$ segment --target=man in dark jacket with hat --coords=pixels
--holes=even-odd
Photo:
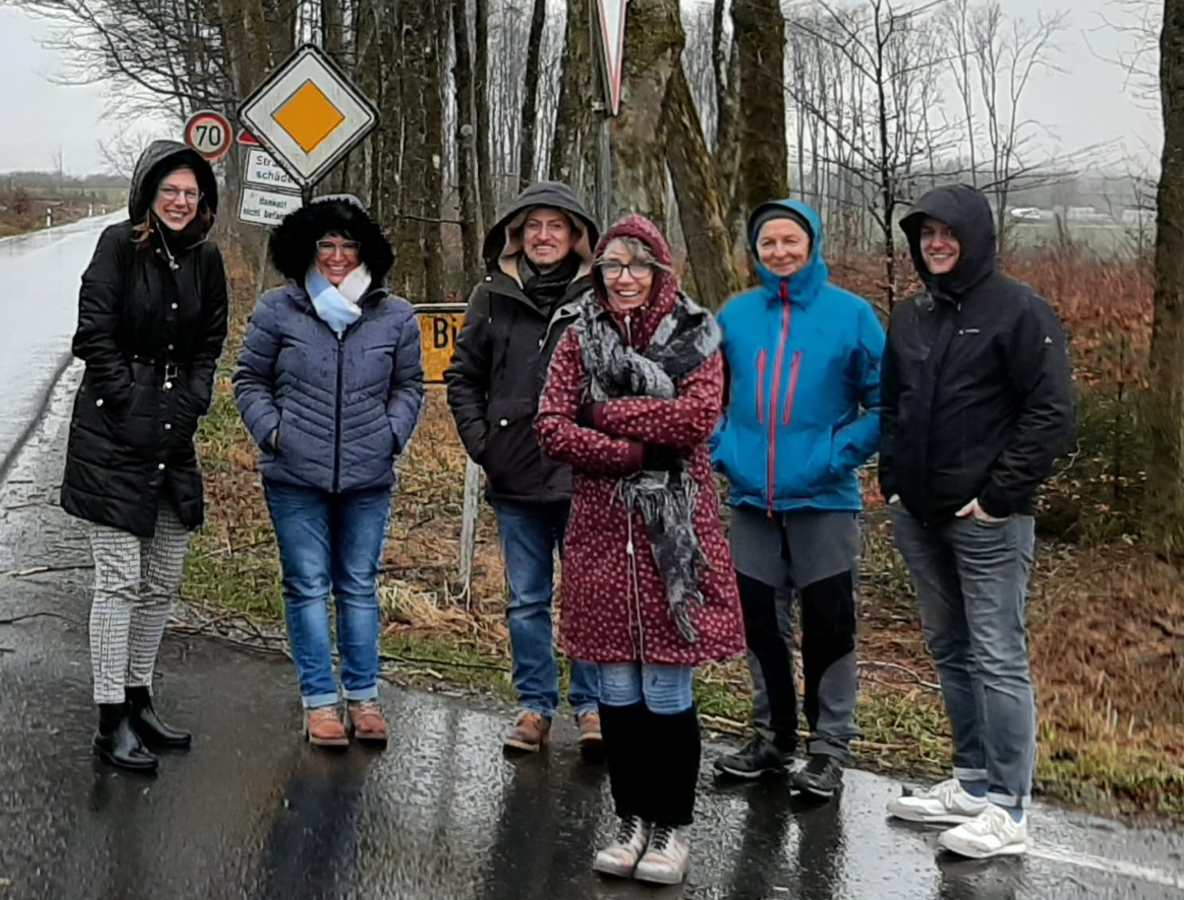
[[[1025,606],[1034,550],[1034,514],[1037,489],[1050,476],[1054,460],[1068,448],[1073,429],[1072,381],[1063,329],[1052,308],[1031,288],[995,271],[996,230],[988,200],[974,188],[960,185],[934,189],[921,198],[901,223],[925,291],[898,305],[892,314],[882,366],[880,485],[892,513],[895,541],[914,577],[925,639],[937,667],[954,742],[953,777],[931,789],[891,800],[888,813],[912,821],[958,825],[938,837],[941,847],[975,859],[1026,852],[1026,817],[1036,754],[1036,712],[1025,626]]]
[[[532,425],[549,361],[565,327],[578,316],[598,230],[569,187],[559,182],[532,184],[490,230],[483,245],[488,274],[470,295],[467,317],[446,376],[448,401],[466,451],[487,473],[486,497],[496,512],[509,586],[508,620],[512,647],[514,683],[522,708],[504,747],[521,751],[536,751],[545,743],[558,702],[558,678],[553,649],[552,607],[555,547],[561,548],[570,509],[571,470],[543,456]],[[572,662],[568,698],[579,724],[581,748],[596,751],[601,745],[598,710],[598,673],[593,663]]]

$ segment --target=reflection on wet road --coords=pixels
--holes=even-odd
[[[387,750],[327,754],[302,744],[293,670],[286,660],[243,651],[199,637],[168,637],[156,687],[164,715],[195,730],[193,751],[163,756],[161,776],[153,780],[116,774],[91,761],[89,743],[94,725],[87,652],[88,547],[80,527],[53,506],[76,367],[72,367],[0,496],[0,618],[43,609],[69,619],[39,618],[0,628],[0,899],[185,900],[582,900],[650,897],[707,900],[1040,900],[1044,898],[1179,898],[1183,867],[1181,837],[1173,832],[1139,831],[1038,806],[1031,815],[1036,852],[1024,861],[956,862],[936,854],[934,831],[888,823],[882,808],[900,786],[876,775],[850,771],[840,801],[819,808],[798,804],[779,783],[724,789],[710,783],[711,759],[728,748],[707,744],[689,882],[681,888],[653,889],[630,882],[601,881],[589,870],[592,853],[608,833],[610,809],[603,767],[580,762],[570,723],[556,725],[551,749],[538,756],[508,761],[498,747],[510,713],[491,702],[388,687],[383,695],[395,735]]]
[[[0,424],[0,464],[1,468],[39,408],[49,386],[70,359],[70,343],[75,327],[80,276],[91,258],[101,228],[122,218],[121,214],[86,219],[60,227],[0,240],[0,283],[2,290],[3,324],[0,328],[0,385],[4,391]]]

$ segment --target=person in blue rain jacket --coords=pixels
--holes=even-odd
[[[792,664],[791,597],[798,591],[801,610],[801,655],[805,681],[803,708],[810,730],[807,766],[792,777],[792,791],[828,800],[839,789],[851,739],[859,736],[854,719],[857,694],[855,588],[860,541],[861,494],[857,471],[879,447],[879,367],[886,336],[871,305],[858,296],[829,283],[819,216],[803,203],[783,199],[760,205],[750,216],[747,233],[761,285],[730,298],[719,314],[728,381],[726,411],[713,439],[713,464],[730,480],[730,536],[754,679],[756,709],[766,711],[753,739],[743,749],[716,761],[718,774],[749,779],[788,772],[796,746],[798,715]],[[777,609],[777,599],[790,605],[783,616]]]

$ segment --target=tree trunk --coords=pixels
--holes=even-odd
[[[520,151],[519,189],[523,189],[532,182],[534,162],[536,150],[535,141],[538,85],[540,66],[542,37],[546,18],[545,0],[534,0],[524,79],[524,91],[522,103]]]
[[[1184,119],[1183,0],[1165,0],[1160,46],[1160,84],[1164,132],[1161,174],[1158,187],[1153,331],[1150,352],[1150,383],[1146,404],[1146,421],[1150,439],[1152,464],[1148,467],[1144,515],[1146,542],[1168,558],[1183,561],[1183,414],[1184,318],[1183,300],[1185,248],[1183,238],[1184,214]]]
[[[662,120],[667,84],[675,70],[683,64],[680,58],[685,39],[677,0],[641,0],[628,5],[620,114],[612,121],[613,205],[616,217],[636,212],[646,216],[665,232],[667,174],[665,160],[665,144]]]
[[[423,230],[418,214],[425,209],[424,197],[430,183],[429,148],[424,103],[428,100],[425,86],[424,29],[420,24],[425,13],[425,0],[405,0],[400,6],[401,15],[394,25],[399,35],[399,55],[392,57],[382,55],[381,62],[387,95],[399,113],[402,144],[387,150],[388,167],[379,173],[384,182],[382,192],[386,200],[398,264],[392,280],[401,295],[415,303],[427,302],[422,240]],[[399,184],[386,184],[397,177]]]
[[[464,300],[466,290],[481,279],[482,268],[478,194],[478,169],[476,164],[474,131],[475,127],[474,86],[471,59],[471,35],[468,29],[467,0],[452,0],[453,27],[455,47],[454,81],[457,112],[456,152],[460,228],[463,263],[463,282]]]
[[[677,65],[668,83],[664,114],[667,158],[687,248],[687,261],[694,277],[700,304],[715,310],[740,287],[734,265],[731,237],[724,224],[715,164],[705,144],[702,127],[682,65]]]
[[[490,28],[489,0],[476,0],[475,45],[475,70],[476,148],[480,205],[480,214],[483,221],[489,227],[497,219],[491,157],[491,139],[490,112],[488,102],[488,81],[489,77],[488,50]]]
[[[558,109],[551,155],[550,178],[569,184],[586,207],[591,207],[590,187],[596,183],[595,115],[590,110],[590,99],[595,95],[589,19],[591,12],[591,0],[568,0],[566,30],[562,55]]]
[[[739,48],[740,83],[738,97],[740,112],[740,152],[737,196],[744,212],[765,202],[788,197],[786,122],[784,95],[784,21],[778,0],[734,0],[731,7],[735,42]]]
[[[424,265],[424,294],[418,301],[436,303],[445,301],[444,258],[441,221],[444,178],[444,103],[442,89],[444,74],[444,57],[449,19],[448,13],[441,0],[425,0],[423,21],[424,35],[423,100],[422,104],[424,136],[425,181],[421,195],[420,214],[423,218],[421,239]]]

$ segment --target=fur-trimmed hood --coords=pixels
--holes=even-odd
[[[370,216],[357,198],[347,194],[319,196],[308,205],[300,207],[289,214],[272,230],[269,240],[269,252],[272,263],[281,274],[299,285],[303,285],[305,277],[315,258],[317,241],[330,232],[343,234],[361,244],[359,259],[370,272],[372,289],[382,286],[395,263],[395,254],[381,227]]]
[[[531,185],[519,194],[512,204],[488,232],[483,243],[483,255],[488,267],[505,272],[520,285],[521,281],[517,266],[517,258],[523,251],[521,228],[530,211],[540,207],[561,209],[568,217],[579,235],[572,249],[581,260],[577,277],[583,277],[591,264],[599,230],[568,185],[558,182],[539,182]]]

